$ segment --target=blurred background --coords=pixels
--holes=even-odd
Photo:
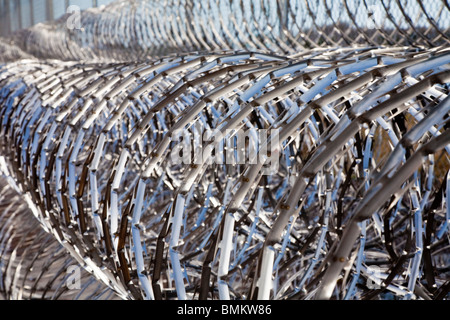
[[[252,10],[246,10],[245,15],[250,15],[251,11],[260,12],[261,6],[269,10],[262,13],[271,19],[277,19],[277,12],[286,18],[279,21],[291,30],[291,26],[304,30],[335,23],[356,25],[360,28],[383,28],[408,30],[415,29],[427,37],[429,32],[441,31],[441,37],[447,38],[450,24],[450,5],[448,0],[348,0],[344,1],[334,0],[248,0],[241,3],[242,7],[252,6]],[[22,29],[28,28],[38,23],[55,20],[67,13],[70,6],[76,6],[81,10],[109,4],[117,0],[0,0],[0,37],[8,37],[12,32]],[[193,3],[193,7],[209,7],[212,11],[216,5],[211,4],[218,1],[204,0]],[[154,6],[161,6],[170,11],[171,0],[149,1]],[[232,7],[240,1],[230,0],[219,2],[217,9],[222,10],[227,6]],[[283,12],[289,10],[295,14],[288,18]],[[222,18],[227,20],[229,12],[223,12]],[[189,1],[183,2],[185,6],[192,6]],[[140,1],[130,0],[129,3],[135,3]],[[214,21],[215,25],[220,21]]]
[[[66,13],[68,8],[73,5],[78,6],[82,10],[92,7],[98,7],[112,2],[115,0],[0,0],[0,36],[6,36],[15,31],[29,27],[40,22],[51,21],[60,17]]]

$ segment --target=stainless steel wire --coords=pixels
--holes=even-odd
[[[213,0],[204,1],[182,0],[135,0],[113,2],[105,7],[88,9],[79,16],[73,13],[68,13],[56,22],[42,23],[13,35],[14,42],[23,50],[40,58],[53,58],[67,60],[87,60],[98,59],[133,60],[164,55],[173,52],[231,50],[261,50],[286,54],[294,54],[301,50],[323,47],[382,46],[419,46],[432,47],[450,44],[450,7],[446,0],[423,1],[387,0],[347,0],[343,1],[319,0],[233,0],[229,1]]]
[[[6,205],[0,218],[5,221],[0,240],[8,244],[1,259],[13,267],[2,269],[2,293],[9,298],[46,297],[110,298],[145,299],[448,299],[449,158],[449,114],[450,53],[448,47],[448,3],[417,1],[415,16],[405,1],[381,1],[378,8],[368,1],[178,1],[119,1],[102,8],[86,10],[80,17],[82,30],[66,29],[67,18],[19,32],[14,44],[33,58],[11,61],[0,66],[0,168],[13,186],[24,196],[36,221],[23,224],[25,206]],[[239,153],[238,132],[266,132],[257,162],[227,162],[228,150]],[[66,267],[75,261],[87,271],[84,296],[65,289]],[[29,285],[24,271],[29,265],[28,255],[35,255],[37,277],[60,287],[42,291],[39,280]],[[375,30],[366,24],[370,9],[374,20]],[[36,239],[52,243],[44,249]],[[49,255],[46,267],[37,267]],[[19,257],[13,251],[26,250]],[[44,229],[35,231],[35,222]]]

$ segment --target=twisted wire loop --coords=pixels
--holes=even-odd
[[[87,9],[80,17],[70,12],[55,22],[38,24],[31,28],[19,31],[13,42],[23,50],[40,58],[51,58],[67,60],[86,60],[99,59],[132,60],[158,56],[181,51],[260,50],[289,54],[294,54],[302,50],[328,46],[335,47],[345,47],[358,45],[385,46],[431,46],[448,45],[450,41],[450,8],[447,0],[419,1],[413,5],[407,0],[348,0],[344,1],[320,0],[249,0],[245,1],[237,0],[224,1],[214,0],[203,1],[183,0],[134,0],[113,2],[105,7]]]
[[[5,205],[0,234],[3,265],[0,291],[10,297],[62,297],[109,298],[140,299],[448,299],[449,170],[449,112],[450,54],[446,30],[437,19],[449,6],[442,1],[437,14],[419,1],[419,14],[437,29],[416,29],[412,38],[410,27],[367,31],[357,20],[346,26],[332,1],[287,2],[284,16],[275,0],[263,2],[259,10],[253,1],[166,1],[163,6],[151,1],[117,2],[102,8],[85,11],[81,17],[87,46],[82,46],[58,23],[41,28],[48,42],[38,43],[35,29],[22,31],[34,34],[25,52],[41,58],[45,51],[50,59],[24,59],[6,63],[0,67],[0,166],[11,185],[21,192],[42,230],[35,229],[35,222],[25,218],[25,205]],[[76,261],[99,282],[87,276],[83,297],[63,288],[66,266]],[[252,135],[266,134],[257,150],[258,160],[235,158],[241,148],[250,149]],[[344,1],[339,10],[348,16],[370,6],[369,1]],[[407,15],[406,1],[381,1],[389,21],[394,21],[393,7]],[[36,264],[37,275],[27,279],[30,262]],[[314,28],[299,20],[315,14]],[[329,29],[316,28],[325,12]],[[364,45],[350,47],[345,41],[352,39]],[[348,30],[359,27],[356,37]],[[277,21],[284,33],[276,32]],[[5,194],[4,200],[17,201]],[[241,132],[247,136],[239,143]]]
[[[3,177],[0,181],[0,201],[2,214],[0,218],[1,226],[1,243],[0,262],[3,270],[0,285],[1,299],[60,299],[64,300],[75,299],[117,299],[112,289],[97,281],[93,281],[88,272],[81,268],[76,260],[66,253],[63,246],[56,241],[51,234],[44,231],[36,219],[30,219],[28,205],[17,192],[10,187]],[[77,268],[72,269],[79,273],[79,278],[71,280],[72,276],[67,274],[67,270],[72,266]],[[68,290],[72,286],[76,286],[77,290]],[[79,280],[79,286],[74,282]]]

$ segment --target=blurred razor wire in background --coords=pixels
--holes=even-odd
[[[450,286],[450,194],[449,158],[450,10],[448,0],[361,0],[250,0],[18,1],[0,0],[0,297],[7,299],[346,299],[449,299]]]
[[[2,15],[0,36],[8,37],[14,31],[13,44],[39,58],[76,59],[139,59],[163,55],[177,51],[212,50],[262,50],[291,54],[302,50],[327,46],[381,45],[398,46],[432,46],[448,44],[450,13],[448,2],[443,0],[423,1],[366,0],[328,1],[320,0],[308,1],[302,0],[290,1],[286,0],[212,1],[115,1],[104,8],[105,1],[19,1],[3,0],[0,4]],[[77,9],[82,10],[92,5],[96,7],[85,10],[82,16],[78,17]],[[44,23],[45,19],[53,22]],[[79,22],[80,27],[73,25]]]

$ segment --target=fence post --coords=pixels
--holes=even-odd
[[[4,35],[9,35],[11,32],[11,14],[10,1],[8,0],[4,0],[4,9],[5,15],[3,18],[5,29],[1,28],[6,31],[2,34]]]
[[[53,21],[54,19],[53,1],[54,0],[46,0],[46,20],[49,21]]]

